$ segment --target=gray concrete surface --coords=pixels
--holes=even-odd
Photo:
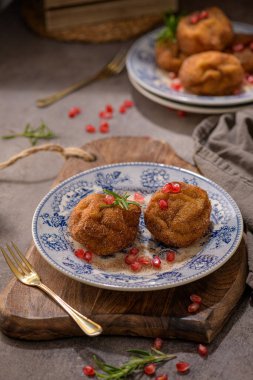
[[[104,136],[86,134],[83,127],[88,123],[98,123],[97,113],[108,102],[117,107],[125,98],[133,98],[137,106],[125,116],[117,115],[111,123],[111,131],[109,135],[149,135],[169,142],[183,158],[191,161],[192,149],[191,134],[197,123],[203,119],[203,115],[189,115],[184,119],[180,119],[172,112],[147,100],[136,92],[129,83],[126,73],[103,82],[98,82],[76,93],[47,109],[36,109],[35,100],[93,73],[119,49],[120,43],[97,45],[58,42],[39,38],[26,28],[18,12],[18,7],[14,4],[0,15],[0,129],[1,135],[10,130],[20,132],[29,121],[35,127],[42,120],[59,135],[55,141],[65,146],[79,145]],[[48,342],[27,342],[10,339],[0,334],[0,379],[15,380],[52,380],[83,379],[82,367],[89,362],[93,352],[109,362],[117,364],[127,359],[126,349],[138,347],[145,349],[150,347],[152,340],[147,338],[119,337],[106,337],[65,339]],[[41,153],[16,164],[0,173],[0,239],[4,241],[15,240],[24,251],[31,242],[31,221],[34,210],[41,198],[45,195],[63,163],[62,158],[50,153]],[[204,360],[196,354],[196,343],[170,340],[165,341],[164,351],[178,354],[178,359],[191,362],[191,371],[185,378],[191,380],[196,379],[249,380],[253,378],[253,328],[252,309],[248,304],[249,291],[246,291],[243,299],[218,337],[209,347],[210,353],[208,359]],[[223,3],[234,19],[249,22],[253,19],[252,1],[231,2],[224,1]],[[0,140],[0,162],[23,149],[29,147],[29,142],[20,138],[15,140],[5,141]],[[2,257],[0,255],[0,289],[3,289],[12,276]],[[170,380],[181,379],[176,373],[175,361],[166,363],[159,372],[167,372]],[[70,120],[67,116],[68,109],[74,105],[80,106],[84,112],[80,117]],[[181,2],[184,9],[195,6],[197,2],[186,2]]]

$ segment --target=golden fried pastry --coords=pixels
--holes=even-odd
[[[179,77],[184,88],[191,93],[199,95],[210,95],[215,96],[228,95],[232,94],[240,88],[244,77],[244,71],[238,59],[231,54],[228,54],[215,51],[211,51],[193,55],[187,58],[182,65],[179,73]]]
[[[184,56],[179,50],[177,42],[172,40],[167,39],[167,40],[160,41],[160,40],[156,41],[155,48],[155,56],[157,65],[161,68],[168,71],[173,72],[177,74],[180,68],[184,58]]]
[[[108,255],[127,247],[135,240],[137,233],[141,209],[138,205],[129,204],[128,209],[124,209],[119,206],[114,206],[108,207],[105,194],[90,194],[79,202],[72,212],[70,216],[68,224],[70,233],[74,240],[84,245],[93,252],[99,255]]]
[[[195,12],[181,19],[177,28],[177,38],[180,50],[187,55],[195,54],[203,51],[214,50],[222,51],[233,41],[233,30],[230,22],[222,10],[216,7],[212,7],[199,12]]]
[[[166,185],[152,196],[144,215],[146,225],[148,229],[158,241],[170,246],[181,247],[187,247],[204,235],[208,229],[210,222],[211,205],[206,191],[196,186],[181,182],[173,183],[173,182]]]
[[[228,50],[228,52],[234,54],[239,60],[242,66],[246,73],[253,73],[253,35],[240,34],[236,34],[232,45]]]

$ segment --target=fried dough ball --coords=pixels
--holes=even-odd
[[[199,12],[195,12],[181,19],[177,28],[177,38],[180,50],[187,55],[195,54],[203,51],[214,50],[222,51],[233,41],[233,30],[230,22],[222,10],[216,7],[212,7]]]
[[[228,54],[215,51],[211,51],[193,55],[187,58],[182,65],[179,73],[179,77],[184,88],[191,93],[199,95],[210,95],[215,96],[228,95],[232,94],[240,88],[244,77],[244,71],[238,59],[231,54]]]
[[[160,41],[161,40],[156,41],[155,48],[155,56],[157,65],[161,68],[168,71],[173,72],[177,74],[180,68],[184,58],[184,56],[179,50],[179,48],[177,43],[178,42],[167,39],[168,40]]]
[[[177,186],[182,189],[177,193],[169,192],[165,192],[166,186],[171,184],[167,184],[163,189],[158,190],[152,197],[145,212],[144,216],[146,225],[148,229],[157,240],[160,241],[166,245],[178,247],[187,247],[204,235],[208,229],[210,222],[211,205],[206,191],[196,186],[178,181]],[[167,209],[165,206],[167,202]]]
[[[229,50],[228,48],[228,52],[231,53],[238,58],[245,72],[249,73],[253,73],[253,35],[240,34],[236,34],[234,39],[233,44]]]
[[[118,206],[114,206],[106,208],[101,208],[101,205],[105,205],[105,195],[101,194],[90,194],[79,202],[72,212],[70,216],[68,224],[70,233],[74,240],[84,245],[93,252],[99,255],[109,255],[127,247],[132,244],[136,237],[138,229],[139,219],[141,211],[140,207],[135,205],[129,205],[128,211]]]

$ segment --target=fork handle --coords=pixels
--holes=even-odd
[[[42,108],[50,105],[58,101],[73,92],[89,84],[98,79],[101,79],[105,77],[101,71],[100,73],[95,75],[90,78],[82,80],[58,92],[48,97],[42,99],[38,99],[36,102],[37,107],[38,107]]]
[[[65,302],[55,293],[49,288],[47,286],[40,282],[40,283],[36,284],[36,286],[45,292],[57,302],[74,320],[85,334],[91,336],[95,336],[101,334],[103,330],[101,326],[100,325],[84,316]]]

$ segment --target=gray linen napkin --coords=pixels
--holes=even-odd
[[[249,274],[246,282],[253,288],[253,112],[251,108],[246,111],[240,111],[234,114],[224,114],[221,116],[213,116],[206,119],[197,126],[193,133],[194,145],[194,160],[197,166],[203,175],[219,184],[232,196],[237,203],[241,211],[246,227],[248,251],[248,256]]]

